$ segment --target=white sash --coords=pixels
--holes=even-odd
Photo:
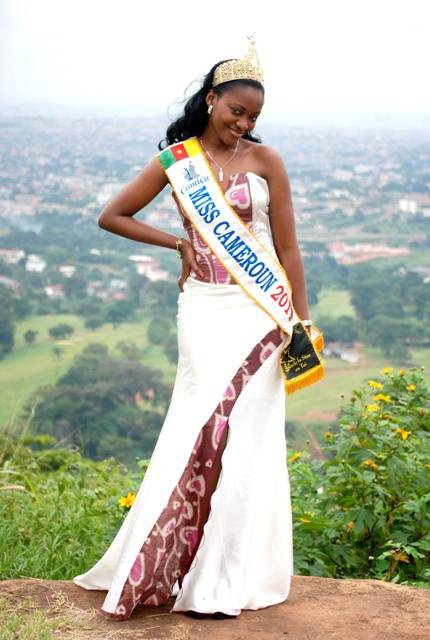
[[[182,143],[172,145],[158,154],[159,160],[185,213],[204,241],[236,282],[274,321],[288,336],[288,344],[294,333],[300,334],[301,347],[293,351],[287,344],[281,359],[281,366],[287,380],[286,389],[290,393],[319,379],[323,374],[321,361],[313,347],[322,348],[322,335],[316,330],[318,341],[313,345],[293,307],[291,287],[282,265],[260,242],[227,202],[219,184],[215,179],[197,138],[192,138]],[[316,358],[311,358],[309,351],[313,351]],[[307,341],[306,350],[302,349]]]

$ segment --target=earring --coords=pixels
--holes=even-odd
[[[210,115],[211,114],[213,109],[213,105],[209,105],[208,110],[207,108],[207,113]]]

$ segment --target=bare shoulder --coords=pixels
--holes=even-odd
[[[255,168],[255,173],[269,181],[274,178],[284,177],[287,181],[288,179],[286,168],[281,154],[272,146],[264,144],[252,143],[251,141],[247,150],[249,154],[250,160]]]

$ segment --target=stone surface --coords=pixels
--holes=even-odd
[[[217,621],[211,619],[195,620],[181,614],[170,613],[170,604],[162,608],[138,607],[128,621],[120,621],[99,611],[105,596],[103,592],[85,591],[70,581],[47,581],[27,578],[0,582],[0,596],[9,606],[22,610],[22,602],[31,603],[25,610],[31,611],[45,609],[47,617],[52,616],[53,610],[64,613],[66,617],[83,620],[80,629],[60,625],[54,637],[82,639],[100,638],[112,640],[128,639],[139,640],[319,640],[337,639],[358,640],[430,640],[430,590],[396,585],[374,580],[339,580],[323,578],[294,576],[290,596],[285,603],[257,611],[244,611],[237,619]]]

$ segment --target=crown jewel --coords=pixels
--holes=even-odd
[[[254,40],[250,37],[250,44],[248,52],[243,58],[230,60],[219,65],[214,72],[212,86],[214,87],[222,83],[235,80],[246,79],[256,80],[262,84],[264,83],[262,71],[260,67]]]

